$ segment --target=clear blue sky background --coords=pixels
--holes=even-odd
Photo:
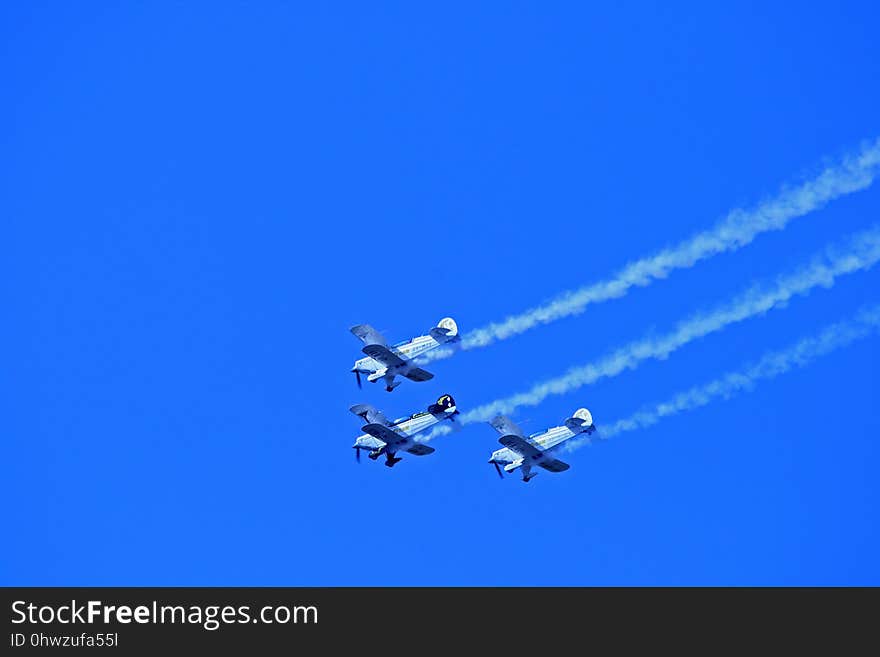
[[[498,436],[481,424],[436,441],[434,456],[407,459],[392,470],[366,460],[357,466],[350,447],[361,423],[346,410],[354,402],[374,403],[392,416],[413,412],[449,391],[465,409],[520,390],[730,296],[751,282],[793,268],[826,243],[880,220],[880,188],[844,198],[733,255],[721,256],[575,318],[431,366],[437,378],[386,393],[377,385],[358,390],[349,369],[361,346],[347,328],[368,321],[396,340],[422,333],[449,314],[465,331],[534,305],[708,226],[734,207],[752,205],[880,134],[880,44],[876,3],[741,3],[721,8],[700,3],[502,3],[338,5],[315,9],[295,3],[17,3],[0,8],[0,214],[3,218],[2,538],[0,582],[7,585],[880,584],[878,341],[869,339],[746,394],[570,455],[571,471],[524,483],[500,479],[486,462]],[[691,345],[669,358],[514,415],[535,432],[586,404],[600,425],[793,341],[879,297],[880,271],[870,271]]]

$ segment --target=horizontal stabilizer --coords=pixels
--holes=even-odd
[[[438,342],[442,343],[448,341],[452,336],[449,334],[451,333],[450,329],[435,327],[430,330],[429,334],[433,338]]]
[[[387,344],[384,336],[371,326],[366,324],[362,324],[352,327],[350,330],[354,335],[360,339],[366,344],[376,344],[384,346]]]
[[[435,452],[435,449],[429,446],[422,443],[417,443],[405,451],[409,453],[414,455],[421,456],[427,455]]]
[[[421,382],[429,380],[433,378],[433,374],[423,369],[419,368],[412,368],[407,372],[402,375],[413,381]]]
[[[565,426],[573,432],[578,433],[582,432],[588,429],[591,425],[587,423],[583,419],[577,418],[569,418],[565,420]]]
[[[570,465],[557,459],[553,459],[551,460],[545,461],[538,464],[538,465],[546,470],[550,471],[555,473],[562,472],[569,469]]]

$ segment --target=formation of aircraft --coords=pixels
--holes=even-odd
[[[361,428],[366,434],[357,438],[353,447],[356,451],[356,457],[359,462],[361,450],[369,450],[368,457],[374,461],[384,454],[386,458],[385,465],[391,467],[402,459],[394,455],[401,450],[417,456],[429,455],[435,451],[432,447],[416,441],[415,437],[435,425],[445,420],[453,421],[458,412],[452,395],[445,394],[438,399],[436,403],[430,405],[426,411],[419,412],[407,417],[389,421],[381,411],[367,404],[359,404],[351,407],[350,411],[365,420],[367,424]]]
[[[537,475],[535,467],[556,473],[568,470],[569,465],[555,457],[554,452],[567,441],[579,436],[594,434],[597,430],[590,411],[580,407],[560,425],[527,436],[513,421],[499,414],[488,423],[500,434],[499,442],[503,447],[493,452],[488,462],[494,466],[499,476],[519,470],[525,483]],[[356,404],[349,409],[366,423],[362,428],[363,434],[356,439],[353,446],[358,462],[363,449],[372,461],[384,456],[386,466],[391,467],[403,459],[397,453],[404,452],[418,456],[428,455],[436,451],[423,441],[427,431],[442,421],[452,421],[459,413],[452,395],[444,394],[425,410],[391,421],[379,410],[368,404]],[[366,357],[356,360],[352,369],[361,388],[361,374],[366,374],[369,382],[384,380],[386,391],[391,392],[400,384],[397,375],[419,383],[432,379],[433,375],[417,365],[414,360],[432,350],[460,340],[457,323],[447,316],[426,334],[391,346],[371,325],[363,324],[352,327],[350,331],[364,343],[362,350]]]

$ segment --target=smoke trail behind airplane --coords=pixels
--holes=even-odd
[[[736,394],[752,389],[759,381],[773,379],[794,369],[805,367],[816,359],[876,333],[880,330],[880,305],[872,305],[864,308],[852,318],[828,326],[814,336],[804,338],[785,349],[769,352],[755,362],[739,370],[729,372],[709,382],[678,393],[668,400],[642,409],[630,416],[602,427],[601,434],[606,439],[627,431],[646,428],[657,424],[661,419],[704,406],[716,399],[726,399]],[[566,451],[570,452],[587,443],[590,439],[576,439],[566,445]]]
[[[784,229],[789,222],[816,210],[835,199],[870,187],[880,169],[880,139],[868,143],[856,154],[845,157],[840,163],[826,168],[817,176],[797,186],[783,188],[779,194],[749,210],[735,209],[713,227],[652,255],[631,262],[610,278],[563,294],[552,301],[464,334],[459,347],[436,350],[421,360],[425,363],[450,356],[458,349],[467,350],[483,347],[524,332],[537,326],[582,313],[589,305],[624,296],[631,288],[647,286],[655,280],[665,278],[674,270],[690,268],[700,261],[721,253],[735,251],[749,244],[760,234]]]
[[[880,260],[880,227],[874,227],[851,237],[842,244],[829,246],[806,265],[793,273],[780,276],[771,285],[755,286],[726,303],[706,312],[696,314],[680,322],[673,331],[658,337],[648,337],[630,343],[595,362],[571,369],[563,375],[537,384],[528,390],[478,407],[462,414],[459,421],[466,423],[488,420],[497,413],[508,413],[522,406],[533,406],[539,404],[549,396],[564,394],[601,379],[617,375],[626,370],[634,369],[646,359],[663,359],[694,340],[718,331],[729,325],[759,315],[784,304],[796,295],[805,295],[817,287],[831,288],[839,276],[867,269]]]

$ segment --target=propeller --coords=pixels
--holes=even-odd
[[[494,466],[500,478],[504,479],[502,471],[497,461],[491,460],[493,461],[490,461]]]
[[[362,383],[359,371],[355,370],[356,379],[359,389],[362,389]]]
[[[360,457],[361,447],[359,446],[355,446],[356,460],[359,464],[360,462]]]

